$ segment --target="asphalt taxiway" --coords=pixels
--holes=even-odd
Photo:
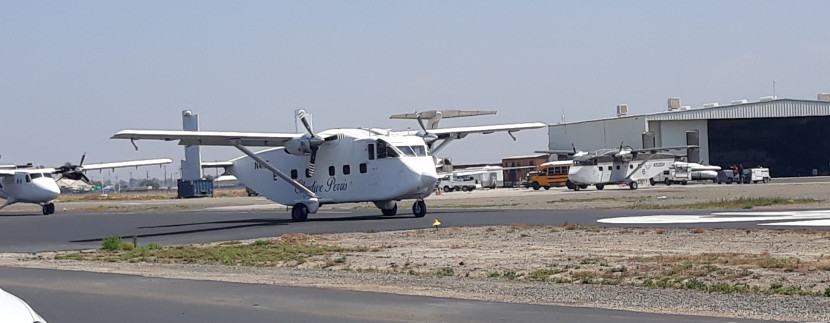
[[[127,275],[37,269],[6,268],[0,267],[0,286],[25,300],[49,322],[78,323],[116,321],[121,323],[168,322],[402,322],[582,322],[590,323],[685,322],[761,322],[753,320],[728,319],[694,316],[643,313],[626,311],[543,305],[513,304],[379,293],[219,282],[152,278]]]
[[[737,210],[600,210],[500,209],[470,208],[466,209],[431,209],[424,218],[415,218],[409,214],[385,217],[375,209],[339,210],[323,210],[302,223],[293,223],[285,210],[247,211],[221,211],[195,210],[143,213],[69,213],[47,216],[30,216],[0,215],[0,252],[32,252],[99,248],[104,237],[116,235],[130,241],[134,236],[139,244],[156,243],[167,245],[239,240],[273,237],[288,233],[324,233],[385,231],[430,228],[435,219],[439,219],[444,227],[523,224],[532,225],[553,225],[576,224],[591,226],[640,227],[787,229],[809,228],[814,229],[830,229],[830,210],[759,211]]]

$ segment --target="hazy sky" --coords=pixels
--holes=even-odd
[[[432,109],[498,109],[498,116],[444,120],[442,127],[534,121],[557,123],[564,112],[567,122],[613,116],[616,104],[627,103],[631,114],[664,111],[667,97],[681,97],[683,105],[700,106],[704,103],[772,95],[774,79],[778,97],[814,100],[818,92],[830,92],[830,28],[827,24],[828,1],[289,1],[31,1],[1,0],[0,5],[0,118],[3,134],[0,164],[32,162],[53,166],[78,159],[85,150],[90,162],[158,157],[183,158],[182,148],[171,143],[139,142],[141,149],[136,153],[128,141],[107,139],[121,129],[181,129],[181,109],[191,109],[200,115],[203,130],[294,131],[293,110],[301,108],[313,113],[316,130],[338,127],[418,128],[412,120],[388,120],[390,114]],[[519,131],[516,143],[505,134],[481,135],[452,143],[442,154],[458,163],[498,162],[504,156],[524,154],[547,147],[547,130]],[[231,148],[203,148],[205,160],[222,160],[241,155]]]

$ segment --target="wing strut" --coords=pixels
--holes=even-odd
[[[298,182],[292,179],[288,176],[269,163],[258,156],[253,152],[246,147],[238,143],[234,143],[234,147],[241,151],[245,154],[250,157],[264,167],[270,170],[275,174],[293,186],[298,190],[303,192],[305,194],[310,198],[312,202],[318,202],[318,196],[312,191]]]

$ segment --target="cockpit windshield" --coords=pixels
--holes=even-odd
[[[427,156],[426,150],[425,146],[405,146],[401,145],[403,146],[396,146],[396,148],[402,152],[407,156],[414,157],[420,157]]]
[[[393,146],[383,140],[379,139],[377,141],[377,159],[388,158],[396,158],[400,156]]]

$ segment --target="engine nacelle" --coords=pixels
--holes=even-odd
[[[292,139],[285,143],[285,151],[293,155],[304,155],[312,153],[312,139],[309,135],[304,135],[304,136],[297,138]]]

